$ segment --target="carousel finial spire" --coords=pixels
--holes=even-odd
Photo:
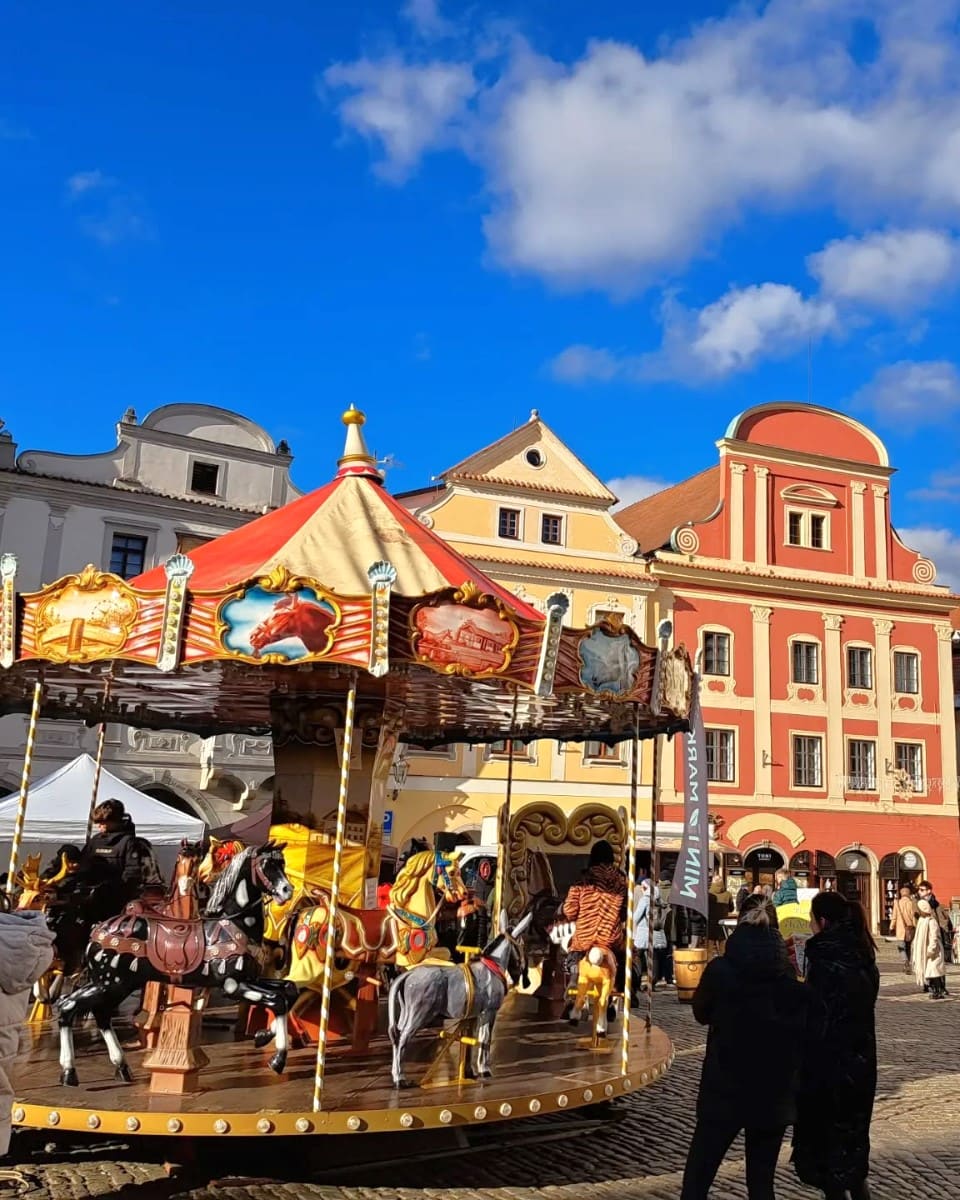
[[[346,428],[344,451],[338,462],[338,476],[349,474],[369,475],[379,480],[383,477],[376,466],[376,460],[368,449],[361,429],[366,420],[365,415],[352,404],[342,415],[341,420]]]

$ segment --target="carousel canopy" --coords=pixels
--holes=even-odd
[[[501,601],[516,615],[535,622],[543,621],[542,615],[491,579],[424,525],[385,490],[382,478],[360,432],[366,418],[352,406],[343,416],[348,438],[336,477],[326,486],[190,551],[194,569],[189,581],[192,591],[221,591],[280,571],[321,582],[326,590],[344,597],[370,594],[370,564],[386,560],[396,569],[395,594],[414,598],[470,583]],[[164,567],[158,567],[130,581],[132,587],[147,590],[166,587]]]
[[[390,496],[362,435],[364,416],[352,408],[342,415],[347,440],[335,479],[326,486],[128,582],[90,566],[35,593],[15,596],[16,560],[0,554],[0,663],[0,712],[29,711],[36,681],[43,681],[43,716],[189,730],[205,736],[232,729],[303,740],[356,679],[360,704],[390,712],[405,741],[420,745],[536,738],[617,740],[685,728],[692,691],[692,665],[683,647],[660,654],[615,618],[581,631],[565,624],[568,598],[557,591],[541,613],[488,577]]]
[[[96,765],[89,755],[83,754],[62,767],[31,785],[22,842],[27,852],[33,845],[56,846],[69,843],[81,846],[85,843]],[[205,824],[201,819],[189,816],[134,788],[104,768],[101,772],[98,791],[99,800],[115,799],[121,801],[136,827],[137,833],[157,847],[178,847],[183,840],[198,841],[204,836]],[[0,843],[9,843],[13,836],[19,800],[15,793],[0,801]]]

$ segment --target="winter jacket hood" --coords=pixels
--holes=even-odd
[[[772,898],[773,903],[777,907],[798,903],[798,892],[796,880],[792,877],[788,877],[782,881],[780,885],[774,892]]]
[[[49,967],[53,959],[53,946],[55,935],[48,927],[43,913],[31,911],[0,913],[0,990],[9,997],[28,991],[36,981]]]

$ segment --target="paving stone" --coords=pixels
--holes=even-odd
[[[425,1200],[435,1196],[458,1200],[676,1200],[691,1133],[705,1037],[689,1010],[668,989],[655,994],[655,1021],[672,1036],[677,1051],[672,1070],[654,1086],[609,1106],[501,1127],[500,1137],[488,1132],[480,1148],[432,1141],[429,1157],[417,1158],[416,1142],[383,1144],[372,1138],[358,1140],[360,1162],[324,1177],[324,1147],[319,1140],[304,1161],[279,1147],[268,1157],[261,1142],[247,1162],[238,1146],[235,1172],[257,1180],[227,1179],[222,1160],[204,1178],[202,1145],[188,1175],[169,1180],[146,1142],[136,1141],[104,1158],[92,1142],[52,1161],[33,1155],[23,1163],[33,1180],[26,1200],[81,1200],[114,1194],[134,1200]],[[873,1127],[872,1189],[876,1200],[960,1200],[960,969],[948,968],[952,999],[932,1004],[898,968],[891,947],[882,950],[882,980],[878,1011],[879,1079]],[[726,1200],[746,1200],[740,1138],[721,1169],[713,1194]],[[798,1183],[789,1164],[789,1146],[784,1146],[777,1177],[778,1200],[814,1200],[816,1194]]]

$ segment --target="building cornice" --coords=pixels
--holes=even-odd
[[[937,592],[890,581],[878,581],[876,588],[840,578],[812,579],[809,575],[767,571],[761,574],[719,563],[694,564],[682,561],[680,557],[659,552],[651,567],[655,576],[665,587],[675,583],[706,586],[711,585],[724,591],[736,592],[741,598],[748,595],[801,595],[812,603],[821,597],[827,605],[847,601],[871,607],[923,609],[932,613],[949,614],[960,605],[960,599],[947,591]]]
[[[215,458],[230,458],[275,468],[289,468],[293,456],[232,444],[222,444],[199,438],[143,426],[136,423],[119,422],[118,429],[121,440],[161,445],[182,450],[195,456],[205,454]],[[70,455],[63,455],[64,459],[69,461]]]
[[[716,444],[722,455],[734,455],[764,462],[773,462],[796,466],[811,466],[836,472],[845,476],[865,476],[889,479],[895,472],[896,468],[888,467],[804,451],[794,451],[780,447],[766,447],[756,443],[727,438],[719,439]]]

